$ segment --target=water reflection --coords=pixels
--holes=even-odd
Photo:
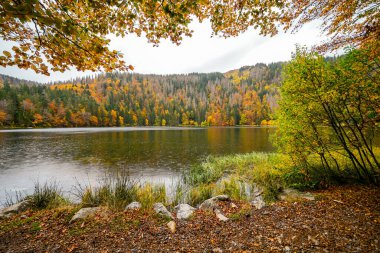
[[[5,199],[4,190],[23,189],[28,192],[32,191],[34,181],[38,180],[42,182],[54,179],[60,182],[64,189],[68,191],[75,182],[74,180],[96,182],[96,178],[108,171],[119,169],[128,169],[132,177],[150,181],[171,183],[180,176],[181,171],[185,170],[195,163],[200,161],[210,154],[217,155],[258,151],[266,152],[274,150],[268,139],[269,135],[275,130],[271,128],[209,128],[205,129],[161,128],[85,128],[81,129],[54,129],[22,131],[0,131],[0,203]]]

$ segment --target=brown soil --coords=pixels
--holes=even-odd
[[[35,212],[29,211],[5,220],[0,221],[0,252],[380,252],[380,188],[359,186],[346,186],[315,192],[317,201],[299,201],[295,203],[279,202],[259,210],[254,210],[242,202],[233,201],[239,208],[232,208],[230,203],[221,203],[220,209],[231,219],[226,222],[218,221],[212,212],[199,211],[188,221],[177,221],[177,231],[173,235],[166,226],[166,221],[148,212],[132,211],[115,213],[105,209],[96,215],[82,222],[69,224],[70,219],[77,209],[67,208]]]

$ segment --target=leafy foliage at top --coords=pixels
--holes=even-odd
[[[12,49],[13,53],[5,50],[0,58],[0,66],[16,66],[26,69],[30,68],[38,73],[49,74],[48,63],[52,66],[50,71],[65,71],[71,66],[75,66],[79,70],[103,70],[107,72],[118,70],[124,71],[134,67],[126,65],[120,52],[109,49],[110,40],[105,37],[110,34],[121,36],[128,34],[145,35],[149,42],[156,44],[162,39],[167,38],[178,45],[184,36],[191,36],[192,31],[188,27],[194,16],[201,21],[206,18],[211,18],[213,30],[226,36],[234,35],[252,25],[257,25],[263,34],[273,34],[275,30],[274,24],[270,21],[278,18],[279,13],[272,7],[281,7],[282,3],[275,1],[250,1],[246,2],[204,1],[138,1],[112,0],[108,1],[98,0],[93,1],[53,0],[12,0],[14,1],[0,1],[0,35],[3,40],[18,42]]]
[[[292,28],[296,30],[306,23],[316,19],[324,19],[322,30],[331,36],[331,40],[323,45],[322,49],[333,49],[348,45],[363,45],[374,42],[380,37],[379,12],[379,2],[373,1],[345,0],[347,1],[333,0],[318,1],[314,0],[288,0],[284,1],[272,0],[253,1],[189,0],[174,1],[156,0],[151,1],[101,0],[86,1],[60,0],[1,0],[0,5],[0,36],[4,41],[16,42],[11,51],[3,51],[0,57],[0,66],[17,66],[24,69],[32,69],[36,72],[48,75],[52,71],[66,71],[72,66],[81,71],[86,70],[110,72],[116,70],[123,71],[134,68],[124,62],[122,53],[110,49],[108,35],[124,36],[128,34],[144,35],[148,41],[157,45],[161,39],[168,39],[178,45],[185,36],[191,36],[193,31],[189,29],[189,25],[194,18],[199,20],[210,19],[214,35],[235,36],[251,27],[259,30],[260,34],[273,36],[281,29],[288,30]]]
[[[347,46],[362,47],[367,47],[371,44],[376,43],[380,35],[380,1],[343,0],[325,0],[321,1],[317,0],[294,0],[292,1],[287,1],[288,5],[283,20],[285,24],[285,30],[292,29],[295,31],[299,30],[304,24],[317,19],[323,20],[321,27],[323,32],[329,35],[330,39],[317,47],[320,51],[324,51],[336,49]],[[372,47],[372,50],[379,52],[379,47]]]

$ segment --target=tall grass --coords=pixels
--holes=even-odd
[[[99,181],[99,186],[83,185],[77,182],[74,195],[81,200],[81,205],[85,207],[100,206],[107,206],[112,209],[119,210],[123,210],[130,203],[134,201],[140,202],[143,208],[148,208],[152,207],[154,203],[158,202],[167,203],[166,189],[164,185],[153,185],[148,183],[142,184],[140,182],[131,179],[128,173],[123,172],[119,172],[115,174],[107,174]]]
[[[187,203],[193,206],[196,206],[202,203],[203,201],[212,197],[215,188],[215,184],[213,183],[209,184],[204,184],[196,186],[190,188],[189,194],[188,194],[186,199]]]
[[[5,207],[8,207],[18,203],[24,200],[25,198],[25,193],[21,192],[23,191],[16,190],[15,193],[16,194],[12,194],[7,191],[5,191],[5,202],[3,203]]]
[[[85,185],[78,183],[77,184],[74,189],[74,195],[81,200],[81,205],[85,207],[100,206],[100,205],[107,206],[113,209],[124,209],[126,205],[135,200],[136,199],[138,187],[137,186],[137,182],[133,181],[126,172],[118,172],[115,174],[107,174],[99,181],[99,186]]]
[[[191,186],[192,190],[190,190],[189,199],[190,203],[196,203],[207,196],[215,194],[227,194],[236,199],[248,199],[247,189],[245,187],[246,183],[251,184],[255,183],[261,185],[264,189],[264,195],[270,200],[275,199],[277,194],[286,182],[283,180],[282,175],[292,166],[292,162],[288,156],[277,153],[260,153],[254,152],[252,153],[231,155],[218,157],[209,156],[206,161],[197,166],[193,166],[184,176],[186,182]]]
[[[34,186],[34,193],[24,198],[29,201],[30,207],[38,209],[53,208],[64,205],[68,204],[70,202],[65,198],[63,196],[62,189],[56,181],[41,183],[37,181]]]
[[[152,207],[154,203],[160,202],[164,204],[164,205],[168,204],[167,198],[166,189],[165,185],[153,185],[149,183],[140,186],[137,191],[136,197],[136,201],[140,202],[143,208],[147,209]]]
[[[334,183],[350,180],[356,180],[348,158],[337,153],[333,155],[339,166],[332,172],[324,170],[317,156],[308,156],[307,167],[296,164],[291,160],[290,156],[278,153],[249,153],[216,157],[210,156],[204,162],[190,168],[190,170],[184,173],[183,178],[173,186],[173,196],[168,196],[165,185],[154,185],[150,183],[142,183],[131,179],[128,173],[120,172],[113,174],[108,174],[103,177],[98,186],[76,184],[74,195],[80,199],[82,207],[101,206],[107,206],[112,209],[123,210],[125,206],[134,201],[139,201],[144,209],[151,208],[157,202],[172,206],[182,203],[187,203],[193,206],[197,206],[205,200],[220,194],[227,194],[233,199],[250,200],[253,185],[258,185],[263,188],[264,198],[268,201],[275,200],[283,187],[293,187],[301,190],[321,187]],[[19,192],[16,197],[16,203],[27,198],[33,208],[52,208],[69,203],[63,196],[61,189],[55,181],[49,183],[41,184],[36,181],[33,194],[25,197]],[[15,203],[12,198],[8,196],[5,205],[10,205]],[[375,148],[375,153],[380,154],[380,148]]]

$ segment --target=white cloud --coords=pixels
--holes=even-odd
[[[273,37],[265,37],[259,36],[257,31],[251,29],[237,37],[227,39],[216,37],[211,38],[211,30],[209,21],[201,23],[193,22],[190,27],[195,31],[191,38],[185,38],[180,46],[176,46],[167,40],[163,40],[157,48],[147,42],[146,38],[129,35],[124,38],[119,38],[115,36],[108,36],[111,40],[111,48],[123,52],[128,64],[132,64],[135,68],[135,72],[144,73],[166,74],[175,73],[204,72],[211,72],[218,71],[223,72],[246,65],[251,65],[261,62],[266,63],[289,60],[296,44],[311,46],[321,41],[326,38],[320,35],[320,31],[318,27],[319,22],[315,22],[305,25],[297,34],[281,33]],[[24,79],[45,82],[71,79],[77,77],[94,73],[88,72],[68,71],[64,73],[52,73],[50,77],[36,74],[31,70],[21,70],[15,67],[0,68],[0,73]],[[0,51],[11,48],[11,44],[0,40]]]

